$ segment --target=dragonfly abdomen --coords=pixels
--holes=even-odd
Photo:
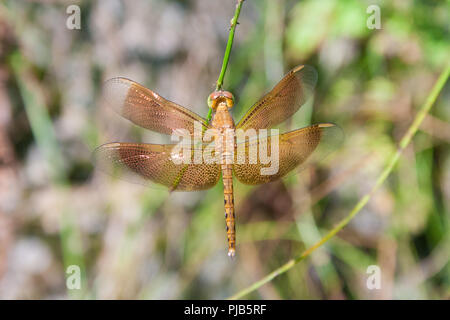
[[[233,192],[233,183],[232,172],[234,155],[235,137],[234,122],[228,110],[228,106],[223,101],[217,105],[212,125],[216,130],[215,140],[217,144],[216,147],[216,151],[219,155],[220,159],[220,163],[224,188],[224,201],[226,225],[228,244],[228,255],[233,258],[235,254],[236,235],[235,237],[235,218]]]
[[[222,173],[224,189],[224,205],[225,211],[226,227],[228,243],[228,255],[233,258],[235,254],[235,245],[236,241],[235,232],[235,220],[234,203],[233,190],[232,169],[232,165],[226,164],[222,164]]]
[[[234,138],[234,132],[229,131],[222,135],[222,145],[218,148],[221,155],[221,166],[224,189],[224,203],[226,224],[226,228],[228,243],[228,254],[230,257],[234,257],[235,253],[236,236],[235,227],[235,216],[234,203],[232,170]]]

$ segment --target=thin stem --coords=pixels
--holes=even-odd
[[[330,231],[320,240],[313,245],[296,258],[292,259],[263,278],[232,296],[227,299],[238,299],[256,290],[279,275],[284,273],[303,260],[329,240],[347,225],[360,211],[368,202],[372,196],[384,182],[391,172],[398,161],[403,151],[409,144],[413,136],[414,136],[423,120],[430,110],[444,86],[450,74],[450,64],[441,74],[425,102],[420,109],[411,125],[399,143],[399,148],[389,159],[386,166],[369,192],[361,198],[348,215],[343,219]]]
[[[223,60],[222,67],[219,77],[216,84],[216,90],[221,90],[223,83],[223,81],[228,64],[230,54],[234,38],[235,30],[238,23],[238,18],[240,14],[241,8],[244,1],[245,0],[238,0],[234,16],[231,21],[231,25],[229,35],[225,52]]]
[[[221,72],[218,79],[216,83],[216,91],[220,90],[222,89],[224,77],[226,72],[231,51],[234,39],[235,30],[238,23],[238,19],[244,0],[238,0],[235,11],[234,16],[231,20],[231,23],[229,35],[222,64]],[[208,112],[207,119],[208,123],[211,119],[212,115],[212,109],[210,108]]]

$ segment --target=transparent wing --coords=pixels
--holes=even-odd
[[[311,66],[301,65],[291,70],[269,93],[268,93],[255,104],[253,105],[236,126],[237,129],[242,129],[246,130],[250,128],[259,129],[269,128],[281,123],[290,117],[311,97],[317,81],[317,73]]]
[[[175,103],[165,99],[149,89],[129,79],[119,77],[111,79],[105,82],[103,92],[104,98],[109,107],[119,114],[137,125],[150,130],[161,133],[171,135],[175,130],[184,129],[188,130],[191,135],[194,131],[194,124],[197,122],[200,128],[208,128],[207,121],[195,113]]]
[[[280,178],[299,166],[303,168],[314,162],[322,160],[327,155],[336,149],[342,144],[343,138],[343,132],[338,126],[326,123],[324,124],[318,124],[303,128],[279,135],[271,136],[261,139],[254,139],[244,142],[238,143],[235,152],[235,162],[233,166],[234,174],[238,180],[245,184],[254,185],[270,182]],[[266,145],[268,157],[272,161],[264,163],[261,158],[259,152],[261,145]],[[256,152],[257,149],[258,155],[256,163],[251,163],[250,152]],[[278,143],[278,152],[271,152],[275,139]],[[240,148],[246,151],[239,151]]]
[[[114,176],[117,176],[126,180],[143,184],[147,184],[156,183],[167,187],[174,191],[185,191],[202,190],[210,188],[216,184],[220,178],[220,167],[215,163],[208,164],[206,163],[194,164],[194,156],[191,148],[186,148],[185,151],[175,149],[177,145],[171,145],[120,143],[108,143],[97,148],[94,152],[94,158],[96,165],[102,170]],[[187,153],[191,160],[191,164],[185,164],[182,160]],[[204,150],[205,146],[198,146],[200,153]]]

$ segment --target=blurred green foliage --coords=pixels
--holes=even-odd
[[[51,298],[58,297],[167,299],[225,298],[257,280],[316,241],[351,209],[372,185],[429,92],[440,71],[450,60],[450,1],[264,0],[245,0],[224,85],[238,100],[233,114],[236,121],[291,68],[300,64],[312,64],[320,75],[314,99],[281,128],[288,130],[319,122],[336,122],[346,133],[345,146],[322,162],[274,184],[251,187],[235,182],[238,256],[234,262],[227,258],[222,186],[203,192],[180,194],[137,186],[95,172],[90,160],[93,147],[113,140],[157,142],[166,141],[103,112],[101,108],[101,81],[123,74],[206,117],[208,110],[205,102],[218,77],[235,1],[80,1],[82,30],[66,29],[66,5],[58,2],[5,0],[0,6],[0,100],[5,119],[0,126],[0,135],[8,138],[2,148],[10,147],[14,156],[13,192],[2,191],[0,215],[7,225],[3,250],[7,255],[0,258],[0,298]],[[450,92],[448,84],[392,175],[358,216],[342,232],[298,266],[251,294],[248,298],[293,299],[362,299],[413,298],[444,299],[450,296],[449,236],[450,194]],[[83,289],[80,293],[65,289],[66,266],[73,264],[83,266]],[[367,290],[367,266],[379,264],[383,274],[381,290]],[[368,5],[380,6],[382,29],[367,29]]]

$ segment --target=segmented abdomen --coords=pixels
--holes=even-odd
[[[235,245],[236,241],[235,234],[235,218],[234,205],[233,190],[232,169],[232,165],[228,164],[221,164],[223,181],[224,189],[224,203],[225,211],[226,227],[228,243],[228,255],[232,258],[235,254]]]

